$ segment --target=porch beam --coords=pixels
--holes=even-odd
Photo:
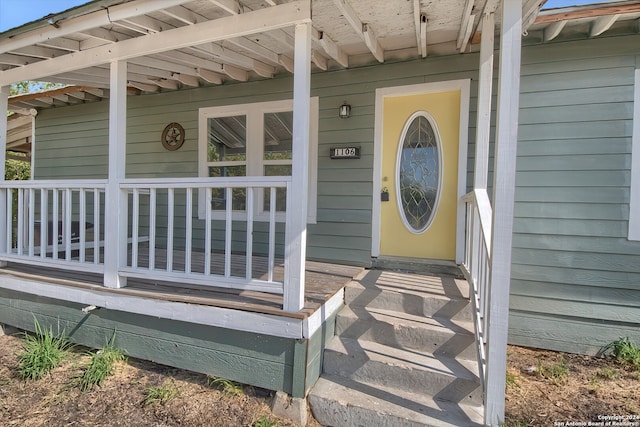
[[[109,206],[110,214],[105,216],[104,277],[104,286],[112,288],[120,288],[126,286],[126,277],[119,275],[120,268],[126,266],[127,256],[127,195],[120,190],[120,182],[125,179],[126,148],[127,66],[126,61],[112,61],[110,71],[109,131],[108,164],[108,180],[105,197],[105,206]]]
[[[0,41],[0,53],[6,52],[57,38],[103,26],[109,26],[115,21],[146,14],[161,9],[185,3],[191,0],[140,0],[107,8],[85,15],[80,16],[66,20],[56,22],[57,27],[52,26],[43,28],[36,31],[17,35]]]
[[[214,72],[207,69],[199,68],[198,67],[197,71],[200,77],[201,78],[209,83],[216,84],[222,84],[222,77],[218,74]]]
[[[491,284],[487,329],[487,361],[485,405],[485,425],[498,426],[504,422],[506,354],[508,327],[509,301],[514,204],[520,82],[522,19],[522,0],[504,0],[502,7],[502,17],[500,43],[499,82],[497,113],[494,176],[493,220],[491,266],[490,270]]]
[[[295,26],[294,80],[293,89],[293,144],[292,167],[292,181],[287,192],[287,219],[285,227],[285,271],[284,282],[283,311],[298,312],[304,307],[307,222],[309,144],[310,138],[310,114],[311,66],[311,23],[302,23]]]
[[[471,14],[474,6],[475,0],[466,0],[463,10],[460,27],[458,35],[456,47],[461,53],[465,50],[467,45],[469,41],[470,34],[473,26],[474,20]]]
[[[241,11],[239,2],[236,0],[208,0],[213,4],[219,7],[229,13],[233,15],[238,15]]]
[[[243,14],[231,16],[162,32],[125,40],[113,44],[101,46],[85,51],[76,52],[25,66],[0,72],[0,85],[7,85],[17,81],[28,80],[36,80],[47,76],[98,65],[113,61],[118,61],[197,45],[286,27],[300,23],[311,22],[311,10],[309,1],[296,1],[270,8],[261,9]]]
[[[487,189],[489,158],[490,135],[492,100],[493,67],[494,63],[494,48],[495,14],[490,13],[482,16],[482,22],[479,71],[478,89],[475,163],[474,170],[474,189]]]
[[[344,17],[350,24],[356,32],[361,38],[374,56],[380,63],[384,63],[384,53],[372,28],[367,23],[363,23],[347,0],[334,0],[334,3],[337,5]]]
[[[590,28],[590,32],[589,37],[596,37],[602,34],[611,28],[611,27],[618,19],[621,15],[615,14],[616,15],[603,16],[596,19],[592,24]]]
[[[312,35],[327,54],[340,65],[345,68],[348,68],[348,56],[324,31],[318,31],[314,29]]]

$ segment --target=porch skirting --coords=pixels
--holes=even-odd
[[[325,318],[308,337],[293,338],[196,323],[102,307],[87,313],[82,311],[86,304],[37,295],[7,288],[4,279],[0,291],[0,323],[30,331],[34,331],[34,318],[45,328],[51,327],[54,332],[65,335],[74,343],[94,348],[102,348],[115,333],[115,346],[123,350],[129,356],[227,379],[271,390],[283,391],[295,397],[304,397],[320,375],[322,350],[330,337],[334,334],[335,312]],[[194,309],[199,306],[174,302]],[[304,319],[288,319],[295,322]]]

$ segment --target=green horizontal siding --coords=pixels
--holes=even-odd
[[[626,335],[640,343],[640,242],[627,241],[633,108],[633,77],[640,52],[640,36],[629,36],[555,43],[524,47],[522,59],[521,104],[517,166],[511,291],[510,341],[517,344],[575,352],[594,353],[613,340]]]

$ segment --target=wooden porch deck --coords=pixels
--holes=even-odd
[[[320,262],[306,261],[305,304],[303,309],[298,313],[284,312],[282,306],[283,302],[282,295],[260,292],[214,287],[215,277],[212,277],[212,287],[165,282],[151,279],[128,278],[126,287],[118,289],[104,287],[102,275],[55,268],[50,268],[10,262],[7,267],[0,269],[0,275],[6,274],[29,280],[95,291],[167,301],[226,308],[292,318],[303,319],[311,315],[348,283],[364,271],[363,267],[347,266]],[[267,272],[267,262],[265,257],[253,256],[253,277],[265,279]],[[194,251],[192,259],[192,271],[199,272],[204,271],[204,255]],[[245,255],[232,255],[232,274],[238,274],[245,265]],[[281,280],[284,275],[284,264],[282,260],[275,260],[274,279]],[[166,251],[157,250],[155,259],[158,266],[166,264]],[[213,256],[212,273],[220,271],[221,265]],[[144,261],[146,253],[139,253],[139,266],[148,266],[148,262]],[[184,260],[184,254],[174,250],[174,260]],[[178,268],[178,263],[174,262],[174,267]]]

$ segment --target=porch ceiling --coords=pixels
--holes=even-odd
[[[108,51],[118,51],[121,44],[133,39],[143,42],[155,34],[175,32],[179,29],[211,21],[224,22],[225,18],[294,3],[294,0],[95,0],[84,5],[0,34],[0,84],[8,84],[23,74],[18,71],[39,69],[38,80],[103,89],[109,88],[109,59],[86,66],[73,55],[84,52],[104,53],[105,46],[114,47]],[[311,0],[313,32],[312,37],[312,60],[315,70],[337,69],[392,59],[468,52],[482,12],[499,8],[500,0]],[[263,78],[293,71],[294,36],[292,26],[261,31],[270,22],[255,22],[255,30],[249,35],[231,38],[221,37],[216,41],[145,54],[141,53],[129,58],[128,87],[136,93],[155,92]],[[55,97],[14,100],[11,105],[21,109],[41,108],[72,103],[79,99],[70,93]],[[524,0],[523,12],[526,21],[532,22],[544,0]],[[47,61],[67,57],[75,63],[73,69],[58,73],[55,68],[45,66]]]

